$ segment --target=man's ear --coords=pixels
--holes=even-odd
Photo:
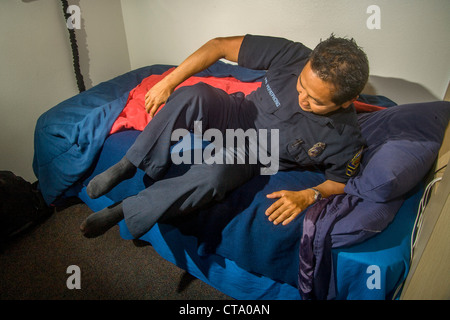
[[[357,96],[351,100],[347,101],[348,102],[343,103],[341,107],[344,109],[348,108],[354,101],[356,101],[359,96],[359,95]]]

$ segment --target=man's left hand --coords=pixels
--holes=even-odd
[[[294,219],[305,209],[310,205],[314,203],[314,191],[310,189],[299,191],[288,191],[284,190],[271,193],[267,195],[267,198],[272,199],[279,199],[271,205],[266,211],[265,213],[269,220],[270,221],[277,225],[280,223],[283,225],[287,225]]]

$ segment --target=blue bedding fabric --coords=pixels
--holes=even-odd
[[[172,225],[159,223],[140,239],[150,242],[161,256],[232,297],[239,299],[299,299],[300,295],[297,289],[297,272],[299,264],[298,251],[304,214],[290,224],[290,228],[275,228],[264,216],[266,190],[287,185],[296,187],[300,181],[310,180],[309,184],[322,181],[319,172],[298,171],[282,172],[261,182],[265,185],[258,191],[259,178],[233,192],[226,202],[201,211],[196,219],[194,215],[183,221],[174,222]],[[336,299],[388,299],[406,275],[408,269],[410,236],[422,189],[417,188],[407,196],[405,201],[393,220],[383,232],[358,245],[343,247],[340,252],[333,248],[332,253],[334,272],[339,275],[336,291]],[[73,191],[96,212],[140,190],[150,183],[142,171],[138,171],[136,178],[124,181],[109,193],[99,199],[92,200],[85,194],[85,187],[81,185]],[[84,185],[94,176],[119,161],[140,132],[135,131],[125,131],[110,136],[106,141],[91,177],[87,178]],[[366,268],[372,264],[380,265],[382,283],[379,290],[369,290],[366,285],[367,275]],[[120,225],[121,236],[125,239],[133,239],[123,221]],[[173,166],[167,175],[176,175],[187,169],[180,166]],[[232,204],[243,202],[249,203],[242,212],[236,212],[241,209]],[[358,227],[358,221],[351,222],[354,226]],[[329,266],[325,261],[323,271]],[[205,222],[205,227],[199,225]],[[334,234],[335,239],[340,234]]]
[[[298,170],[280,172],[272,176],[259,176],[239,188],[220,203],[215,203],[185,219],[171,222],[184,234],[195,236],[198,240],[198,255],[204,257],[214,254],[236,262],[241,268],[277,281],[299,287],[302,297],[308,299],[327,299],[337,298],[334,286],[336,272],[331,249],[352,246],[378,234],[390,224],[405,199],[411,196],[410,191],[420,183],[435,159],[450,116],[449,103],[443,102],[399,106],[359,116],[362,132],[369,145],[363,156],[360,174],[348,182],[346,189],[347,194],[335,197],[324,203],[319,203],[302,213],[306,220],[300,218],[286,226],[275,226],[267,220],[263,212],[273,201],[265,197],[267,193],[283,189],[298,190],[316,185],[324,180],[323,172]],[[124,106],[129,92],[147,76],[164,72],[171,66],[157,65],[136,70],[101,84],[54,107],[40,117],[36,126],[35,137],[35,154],[33,165],[42,192],[47,203],[51,204],[68,195],[75,185],[88,183],[91,178],[119,160],[123,154],[105,156],[101,151],[111,149],[108,144],[120,145],[124,148],[133,142],[138,133],[133,131],[118,133],[108,138],[109,130]],[[233,76],[242,81],[260,81],[263,73],[219,63],[197,76]],[[135,178],[124,182],[106,196],[114,202],[136,193],[151,183],[141,171]],[[175,175],[184,170],[183,166],[173,166],[167,175]],[[388,99],[380,98],[378,103],[384,106],[395,105]],[[363,96],[363,101],[374,104],[377,97]]]
[[[174,66],[166,65],[155,65],[138,69],[97,85],[92,88],[61,103],[47,111],[38,119],[35,130],[33,170],[39,180],[39,184],[45,200],[49,205],[53,203],[67,190],[84,176],[97,158],[103,144],[108,135],[113,124],[125,105],[130,91],[151,74],[161,74]],[[219,62],[195,76],[208,76],[225,77],[232,76],[242,81],[259,81],[265,73]]]

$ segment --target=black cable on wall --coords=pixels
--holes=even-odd
[[[78,47],[75,31],[73,28],[68,28],[69,33],[69,37],[71,45],[73,58],[73,64],[78,88],[80,93],[86,90],[84,81],[83,76],[81,72]],[[61,0],[63,8],[64,17],[66,22],[70,17],[71,16],[67,11],[69,5],[67,0]]]

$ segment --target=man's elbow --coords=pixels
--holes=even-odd
[[[218,53],[220,57],[233,62],[238,62],[238,57],[240,48],[244,37],[242,36],[234,36],[230,37],[217,37],[212,39],[208,42]]]

